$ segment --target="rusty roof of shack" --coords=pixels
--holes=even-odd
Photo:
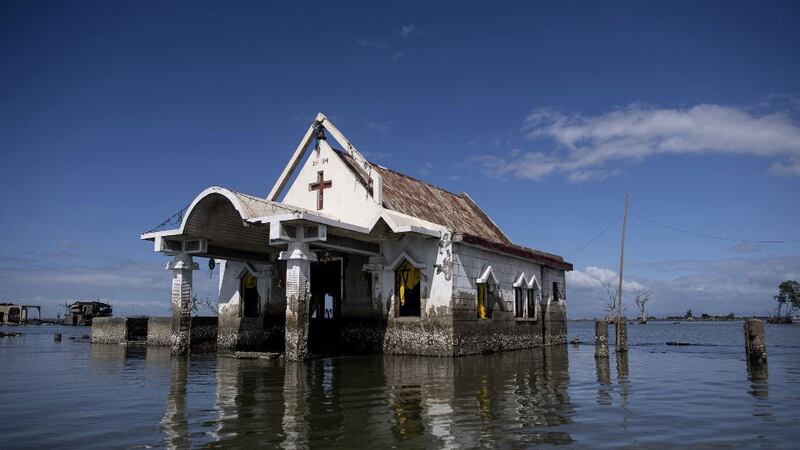
[[[457,240],[466,243],[538,262],[543,264],[572,271],[572,265],[557,255],[514,244],[477,204],[465,193],[458,195],[423,181],[375,164],[370,165],[380,173],[383,183],[383,207],[400,213],[445,226],[457,233]],[[337,150],[335,151],[364,185],[371,189],[370,180],[365,179],[355,162],[347,153]]]

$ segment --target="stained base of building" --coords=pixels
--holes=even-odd
[[[405,318],[391,322],[376,322],[365,320],[323,320],[309,323],[308,342],[308,358],[327,356],[367,354],[387,354],[437,356],[447,357],[517,350],[567,343],[567,330],[563,309],[556,305],[550,308],[552,320],[526,321],[488,320],[439,324],[433,321]],[[285,349],[285,328],[282,323],[261,326],[253,321],[241,321],[236,328],[222,326],[217,317],[193,317],[191,321],[190,344],[191,351],[239,351],[283,353]],[[109,317],[94,319],[92,326],[92,342],[99,344],[129,344],[169,346],[172,333],[172,317]]]

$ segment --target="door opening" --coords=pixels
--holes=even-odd
[[[342,293],[343,266],[341,257],[329,260],[312,263],[310,287],[311,299],[309,307],[309,349],[311,353],[320,354],[336,354],[338,350]]]

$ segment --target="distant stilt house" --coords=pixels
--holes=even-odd
[[[67,312],[65,318],[64,324],[72,326],[92,326],[92,320],[96,317],[111,317],[113,313],[111,305],[97,301],[77,301],[67,306]]]
[[[211,258],[220,264],[218,348],[257,349],[285,352],[287,359],[305,359],[308,355],[350,352],[453,356],[566,343],[566,297],[565,272],[573,269],[562,257],[514,244],[467,194],[456,194],[367,161],[324,115],[319,114],[265,199],[211,186],[197,196],[186,210],[140,238],[153,242],[155,250],[173,258],[166,268],[172,271],[172,351],[183,352],[189,348],[192,272],[200,267],[193,257]],[[330,136],[342,149],[337,151],[328,142]]]
[[[35,321],[41,322],[41,307],[36,305],[26,305],[7,303],[0,303],[0,324],[23,324]],[[29,311],[36,308],[38,315],[36,319],[32,318]]]

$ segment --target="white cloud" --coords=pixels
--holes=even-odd
[[[414,24],[408,24],[410,25],[405,25],[401,27],[400,33],[403,38],[422,37],[427,36],[427,33],[417,29]]]
[[[398,60],[404,56],[403,53],[399,52],[395,52],[392,56],[391,60],[396,61]]]
[[[595,116],[567,114],[552,108],[541,108],[533,111],[524,119],[523,132],[528,139],[546,139],[556,144],[557,150],[552,152],[517,152],[504,156],[488,154],[472,158],[489,174],[496,176],[510,175],[527,179],[540,179],[550,175],[563,174],[573,181],[599,180],[619,172],[615,164],[639,161],[661,155],[693,155],[714,154],[755,156],[773,160],[769,171],[775,174],[790,176],[800,176],[800,125],[785,113],[755,114],[744,108],[709,104],[703,104],[685,109],[653,108],[635,104],[627,107]]]
[[[786,280],[800,280],[800,256],[778,256],[754,258],[736,258],[709,260],[673,260],[642,263],[631,262],[626,267],[626,272],[639,274],[635,280],[625,279],[623,301],[627,305],[629,316],[635,312],[632,293],[640,286],[644,286],[652,292],[652,301],[648,305],[648,313],[660,316],[681,314],[688,309],[693,309],[695,313],[725,314],[732,312],[738,315],[765,315],[775,306],[773,298],[780,282]],[[571,317],[603,317],[605,304],[598,297],[604,282],[616,283],[617,273],[611,269],[591,266],[583,270],[576,270],[567,274],[567,284],[568,312]],[[647,278],[640,274],[648,274]]]
[[[365,126],[369,131],[378,133],[383,134],[391,133],[393,124],[392,121],[373,121],[368,122]]]
[[[762,251],[765,247],[764,245],[751,242],[741,242],[731,247],[731,250],[736,253],[754,253]]]
[[[371,40],[369,39],[360,38],[356,39],[356,43],[363,47],[369,47],[379,49],[385,49],[390,47],[389,42]]]
[[[63,304],[77,300],[100,299],[111,303],[117,314],[127,313],[165,315],[170,307],[170,291],[171,273],[164,267],[169,258],[161,257],[148,258],[152,261],[147,262],[99,254],[84,249],[84,244],[56,242],[55,249],[67,247],[78,249],[77,253],[48,249],[30,252],[24,257],[9,255],[0,255],[0,300],[41,305],[43,317],[54,318],[59,313],[63,314]],[[199,296],[216,298],[217,276],[210,277],[205,269],[194,273],[194,290]],[[218,274],[220,270],[215,270],[214,275]]]
[[[567,281],[569,289],[596,291],[602,289],[605,283],[609,283],[613,286],[617,286],[619,279],[618,273],[611,269],[594,266],[589,266],[583,271],[577,269],[567,273]],[[646,287],[637,281],[628,279],[623,279],[623,289],[628,290],[642,290]]]
[[[433,163],[429,161],[425,161],[420,167],[418,171],[422,175],[426,175],[430,174],[430,171],[434,168],[434,164]]]

